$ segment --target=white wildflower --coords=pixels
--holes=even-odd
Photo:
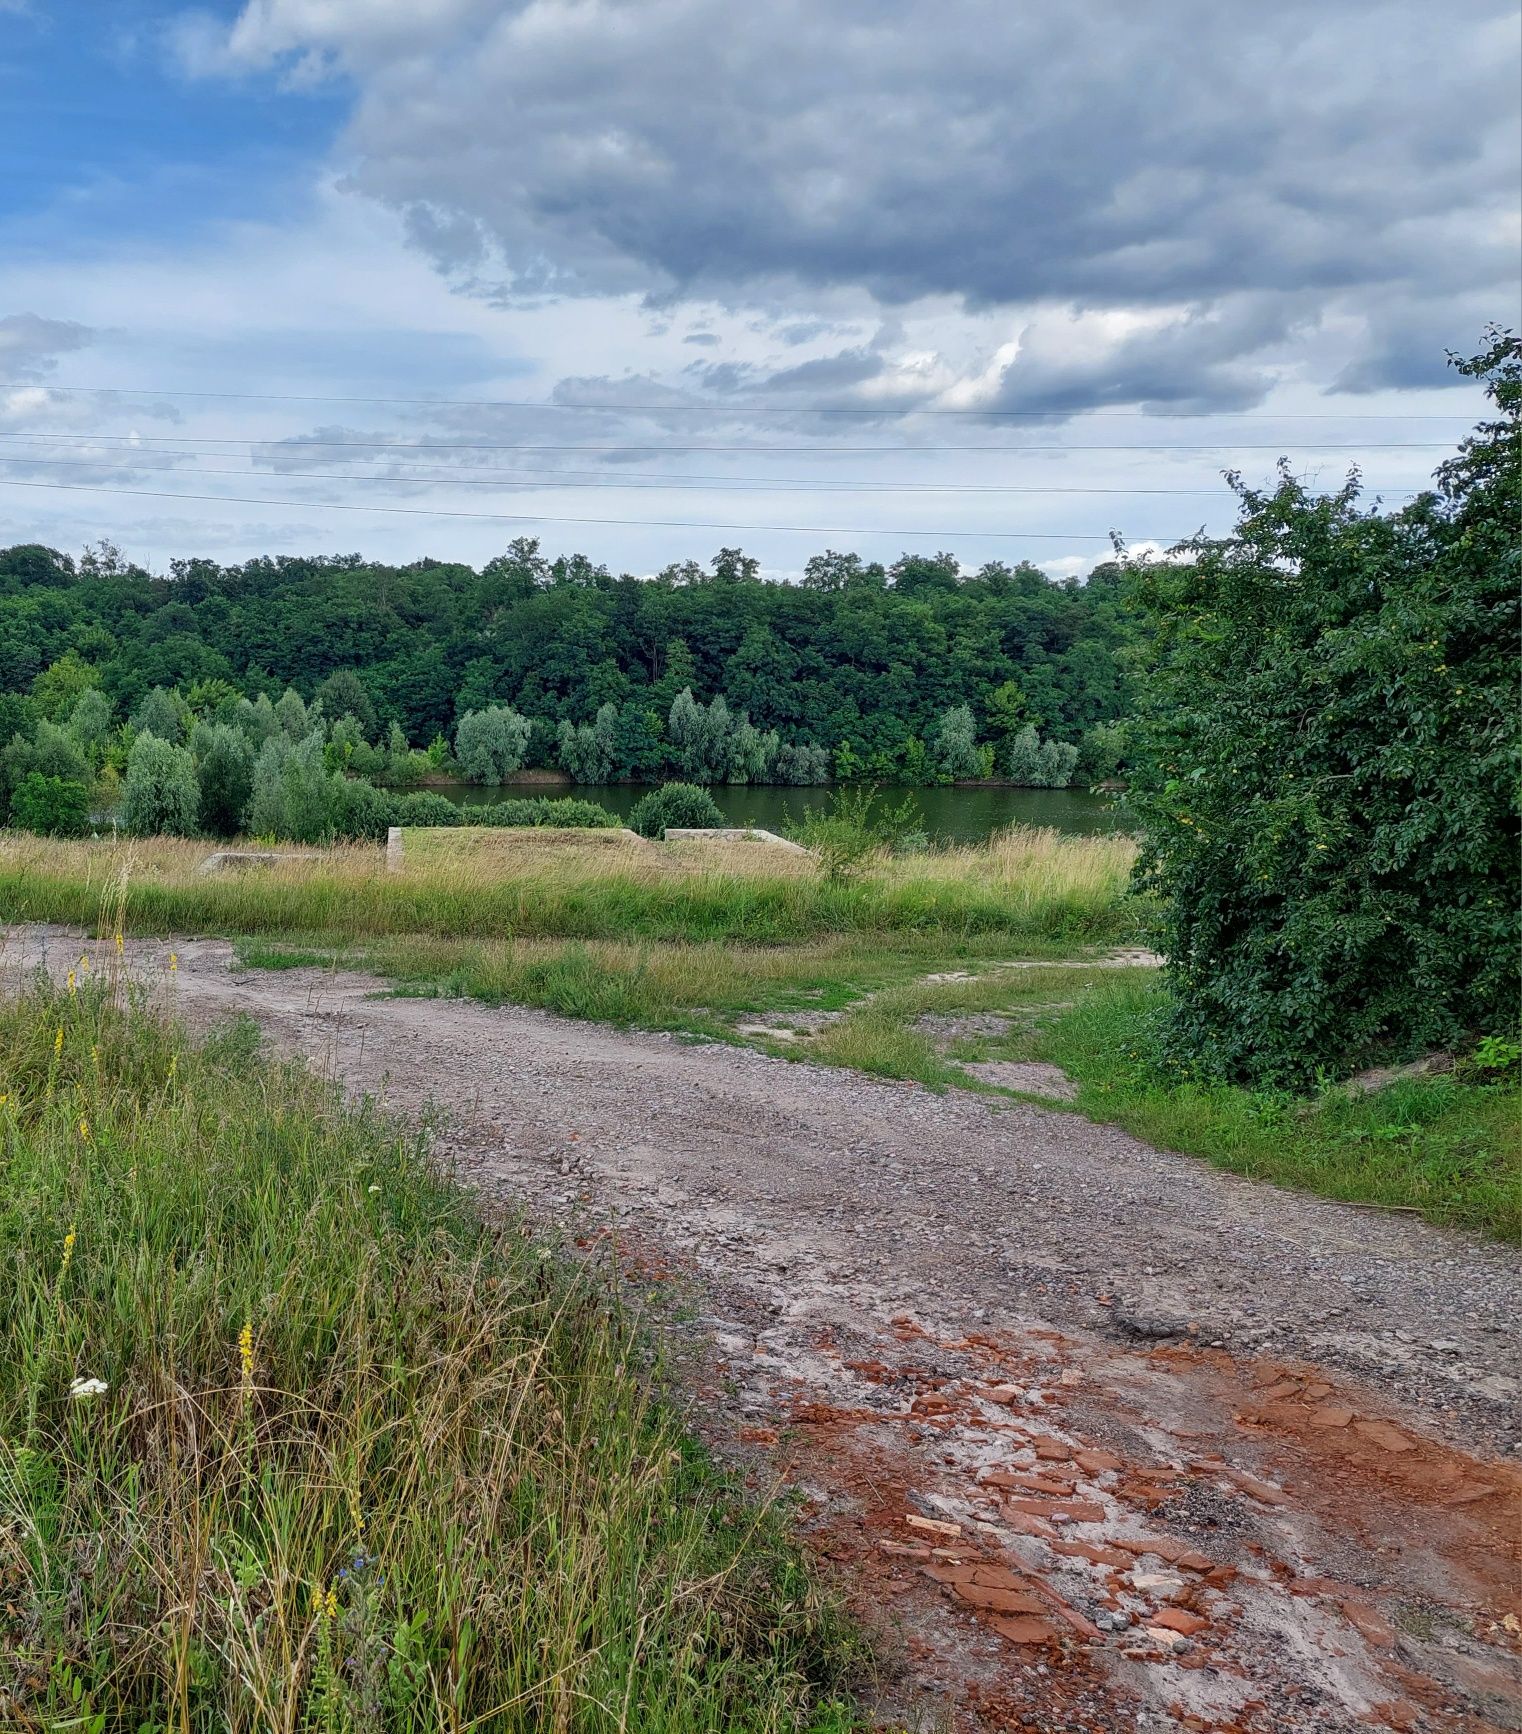
[[[98,1378],[76,1377],[71,1383],[69,1390],[70,1397],[77,1400],[84,1399],[106,1394],[110,1388],[107,1382]]]

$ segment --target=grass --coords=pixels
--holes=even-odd
[[[508,1226],[482,1219],[464,1192],[430,1166],[419,1139],[296,1068],[261,1063],[246,1024],[195,1046],[118,984],[74,984],[0,1006],[0,1259],[10,1274],[0,1333],[0,1724],[15,1730],[395,1731],[838,1730],[859,1726],[840,1685],[856,1651],[808,1579],[775,1516],[753,1507],[681,1430],[646,1342],[611,1291]]]
[[[0,836],[0,915],[91,924],[122,883],[136,929],[239,935],[243,961],[258,966],[362,961],[408,991],[535,1005],[573,1017],[736,1040],[735,1024],[772,1011],[844,1011],[808,1040],[773,1050],[942,1088],[981,1087],[957,1062],[993,1058],[1043,1059],[1062,1066],[1079,1085],[1077,1110],[1232,1170],[1354,1202],[1419,1211],[1430,1219],[1512,1238],[1522,1236],[1522,1194],[1514,1094],[1450,1079],[1412,1080],[1358,1101],[1332,1091],[1308,1103],[1191,1081],[1165,1072],[1153,1060],[1150,1031],[1159,991],[1148,971],[1000,970],[1011,959],[1080,961],[1097,948],[1146,939],[1148,911],[1125,891],[1134,845],[1120,837],[1076,839],[1017,828],[979,846],[872,860],[858,876],[834,883],[806,856],[748,845],[693,841],[660,846],[613,833],[452,829],[409,836],[405,871],[387,875],[376,850],[334,850],[321,859],[232,877],[197,878],[202,846],[159,840],[135,844],[63,844]],[[939,1044],[916,1023],[926,1012],[1007,1011],[1015,1025],[1002,1040]],[[973,981],[926,982],[954,967]]]
[[[1264,1094],[1171,1074],[1156,1057],[1152,1033],[1163,1001],[1155,970],[993,969],[966,982],[898,983],[859,1006],[808,1042],[809,1057],[940,1088],[969,1082],[957,1061],[1036,1060],[1060,1066],[1078,1086],[1076,1111],[1123,1127],[1153,1145],[1201,1157],[1230,1171],[1346,1201],[1420,1213],[1430,1220],[1511,1240],[1522,1239],[1522,1141],[1516,1090],[1445,1074],[1405,1079],[1365,1096],[1335,1086],[1310,1099]],[[919,1020],[992,1013],[1008,1018],[1006,1032],[936,1040]]]
[[[876,938],[1105,941],[1131,931],[1138,917],[1124,894],[1135,846],[1122,837],[1060,838],[1050,831],[1012,830],[983,846],[873,862],[856,878],[831,882],[804,856],[742,844],[589,844],[586,833],[498,832],[489,848],[471,843],[475,832],[454,828],[427,838],[424,856],[389,874],[381,850],[359,847],[327,851],[317,859],[203,877],[195,873],[206,846],[174,840],[58,842],[11,833],[0,837],[0,916],[90,924],[125,877],[128,916],[134,931],[323,936],[331,943],[401,935],[478,940],[543,939],[780,945],[851,935]]]

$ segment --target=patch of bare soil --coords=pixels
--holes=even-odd
[[[1514,1370],[1505,1355],[1522,1295],[1514,1251],[1237,1179],[1080,1119],[1016,1101],[931,1093],[759,1055],[457,1002],[374,997],[384,984],[347,974],[234,972],[225,944],[181,941],[174,981],[162,972],[169,942],[133,947],[133,967],[193,1022],[247,1011],[279,1045],[402,1111],[449,1110],[439,1152],[492,1198],[559,1227],[590,1258],[616,1258],[635,1294],[682,1295],[697,1316],[655,1306],[685,1351],[697,1425],[746,1464],[757,1489],[792,1486],[804,1500],[803,1530],[880,1644],[884,1725],[965,1734],[996,1730],[1312,1731],[1522,1729],[1522,1490]],[[79,937],[36,928],[12,931],[0,969],[69,968]]]

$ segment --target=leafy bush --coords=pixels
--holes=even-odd
[[[725,825],[724,816],[706,789],[688,783],[669,782],[642,798],[630,812],[628,824],[639,835],[655,839],[663,838],[668,828],[716,828]]]
[[[465,808],[431,791],[417,791],[393,798],[394,817],[391,822],[399,826],[427,828],[447,827],[476,822]]]
[[[195,834],[200,802],[200,790],[191,753],[147,731],[138,735],[129,756],[121,803],[122,828],[135,835],[165,834],[187,836]]]
[[[1133,566],[1135,595],[1152,622],[1140,760],[1133,768],[1131,805],[1147,827],[1139,883],[1164,899],[1172,1003],[1167,1034],[1173,1055],[1211,1076],[1295,1088],[1378,1057],[1465,1043],[1466,1034],[1513,1026],[1519,910],[1515,651],[1522,572],[1522,342],[1493,331],[1488,352],[1459,370],[1486,379],[1502,418],[1482,426],[1438,472],[1438,488],[1396,514],[1360,511],[1356,474],[1335,496],[1313,497],[1285,469],[1273,494],[1237,486],[1242,515],[1232,538],[1190,544],[1191,560]]]
[[[42,835],[77,837],[86,834],[89,828],[90,789],[81,781],[29,772],[14,791],[10,807],[11,820],[17,827]]]
[[[815,852],[826,878],[837,881],[847,879],[870,858],[886,849],[904,853],[920,853],[929,847],[917,798],[911,795],[894,808],[881,802],[875,786],[848,786],[836,790],[828,808],[821,812],[805,807],[803,820],[790,828],[790,836]]]
[[[464,823],[495,827],[610,828],[620,825],[618,817],[595,803],[571,798],[523,798],[471,809],[463,809]]]
[[[335,837],[349,841],[383,841],[390,827],[397,822],[398,798],[365,781],[339,777],[333,787],[331,821]]]

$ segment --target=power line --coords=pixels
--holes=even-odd
[[[469,474],[447,469],[371,473],[245,468],[197,468],[192,470],[125,462],[109,454],[98,458],[13,457],[0,453],[0,465],[126,470],[141,474],[196,477],[209,476],[385,483],[420,486],[433,484],[500,488],[518,485],[524,476],[535,478],[523,484],[531,490],[655,490],[719,492],[745,488],[761,493],[897,493],[1014,495],[1164,495],[1221,498],[1223,488],[1137,488],[895,482],[822,481],[796,478],[661,475],[653,472],[625,472],[615,480],[604,473],[567,472],[550,469]],[[156,456],[201,458],[203,453],[167,450]],[[1409,491],[1368,490],[1389,497],[1413,497]]]
[[[148,498],[176,499],[309,509],[414,515],[507,522],[592,526],[676,528],[755,533],[790,533],[847,537],[883,536],[952,539],[972,534],[985,539],[1110,542],[1109,533],[936,530],[889,528],[854,528],[800,525],[742,524],[695,521],[562,516],[554,514],[507,514],[430,508],[187,493],[171,491],[41,482],[0,477],[0,486]],[[1138,537],[1134,540],[1173,544],[1188,539],[1189,532],[1182,535]]]
[[[906,444],[858,446],[825,445],[627,444],[562,444],[458,441],[393,442],[382,440],[309,439],[304,436],[287,441],[254,436],[62,435],[4,434],[0,438],[65,440],[143,444],[233,444],[285,449],[471,450],[530,452],[687,454],[698,451],[763,456],[777,454],[910,454],[921,457],[950,453],[982,452],[1003,455],[1089,453],[1128,453],[1151,454],[1257,452],[1366,452],[1392,450],[1452,450],[1451,441],[1368,441],[1352,443],[1296,442],[1292,443],[1179,445],[1153,444],[1019,446],[942,444],[927,446]]]
[[[932,406],[817,406],[734,404],[573,403],[548,400],[501,400],[360,396],[47,384],[43,388],[51,392],[111,396],[138,396],[227,401],[321,403],[407,407],[471,408],[590,413],[757,415],[811,415],[871,418],[917,416],[1049,419],[1066,416],[1111,419],[1234,419],[1399,421],[1467,419],[1466,412],[1323,412],[1204,410],[1106,410],[1077,405],[1033,409]]]

